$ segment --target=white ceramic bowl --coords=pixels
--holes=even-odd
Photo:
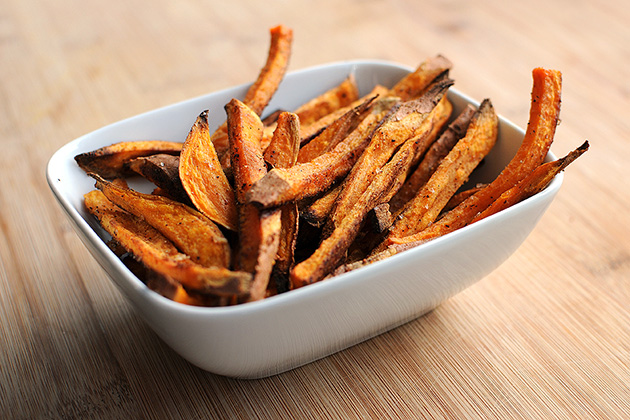
[[[232,97],[242,98],[248,86],[244,85],[207,95],[153,111],[110,125],[76,139],[58,150],[49,161],[47,172],[49,185],[80,237],[120,290],[157,334],[182,357],[203,369],[229,377],[256,378],[279,373],[329,355],[384,332],[420,316],[450,297],[484,277],[510,256],[529,234],[560,188],[563,179],[561,174],[542,192],[496,215],[388,259],[334,278],[264,300],[230,307],[202,308],[175,303],[149,290],[104,244],[108,236],[84,209],[82,195],[94,188],[94,181],[75,165],[74,156],[118,141],[153,139],[183,141],[198,114],[209,108],[211,128],[225,120],[224,106]],[[336,63],[294,72],[286,76],[268,109],[292,109],[340,82],[353,71],[362,94],[367,93],[376,82],[389,87],[412,69],[392,63],[376,61],[354,61]],[[525,132],[501,118],[498,143],[470,182],[491,181],[515,154]],[[448,93],[457,113],[468,103],[479,104],[453,89]],[[556,159],[550,154],[547,159]]]

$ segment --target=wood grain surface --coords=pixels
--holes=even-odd
[[[0,9],[0,417],[9,419],[318,418],[586,419],[630,419],[630,191],[627,165],[630,160],[630,6],[621,0],[585,1],[350,1],[153,1],[3,0]],[[532,69],[538,66],[557,68],[564,73],[562,120],[551,151],[561,156],[588,139],[592,149],[568,169],[558,197],[523,246],[496,271],[425,316],[364,343],[293,371],[261,380],[240,381],[217,376],[193,367],[167,347],[138,316],[77,238],[46,184],[45,167],[53,152],[76,137],[126,117],[223,88],[252,81],[266,58],[269,28],[280,22],[295,29],[291,71],[336,60],[367,58],[390,60],[413,66],[439,52],[456,63],[452,73],[457,88],[478,99],[490,97],[499,113],[523,127],[527,123]]]

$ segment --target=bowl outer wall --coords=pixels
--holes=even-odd
[[[93,182],[74,163],[74,155],[118,141],[153,138],[182,141],[197,115],[205,109],[210,109],[210,125],[217,126],[224,120],[223,105],[233,97],[242,97],[249,86],[243,85],[179,103],[121,121],[81,137],[61,148],[49,161],[47,176],[50,187],[84,243],[120,289],[156,333],[181,356],[205,370],[232,377],[255,378],[279,373],[326,356],[372,337],[426,313],[443,301],[487,275],[514,252],[531,231],[560,188],[562,175],[558,176],[546,190],[505,211],[416,248],[350,273],[258,302],[223,308],[197,308],[175,303],[151,291],[108,249],[103,240],[107,236],[83,208],[83,194],[93,189]],[[288,74],[267,109],[291,109],[342,81],[350,72],[354,72],[362,95],[367,93],[376,82],[389,86],[412,69],[396,64],[376,61],[351,61],[316,67]],[[499,140],[487,160],[471,178],[471,183],[492,180],[517,151],[524,131],[501,117]],[[449,93],[455,114],[468,103],[479,104],[454,89]],[[556,158],[549,153],[547,160]]]

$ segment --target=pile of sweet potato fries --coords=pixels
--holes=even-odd
[[[225,105],[226,122],[211,132],[208,122],[208,110],[201,112],[183,143],[160,141],[123,141],[74,157],[79,166],[96,180],[96,189],[85,195],[85,206],[111,236],[110,248],[153,290],[175,301],[194,305],[219,306],[250,302],[298,288],[374,262],[458,229],[508,207],[544,189],[554,176],[588,149],[587,142],[558,161],[544,163],[559,121],[561,72],[534,68],[529,126],[517,154],[493,182],[462,191],[462,186],[498,140],[498,117],[489,99],[456,115],[446,93],[454,82],[449,77],[451,62],[441,55],[428,59],[392,87],[378,86],[362,98],[351,73],[344,82],[293,110],[282,110],[260,119],[285,75],[291,52],[292,30],[281,25],[270,29],[271,39],[267,61],[243,99],[233,99]],[[131,176],[141,176],[156,186],[151,194],[132,190],[125,181]]]

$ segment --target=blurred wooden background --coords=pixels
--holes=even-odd
[[[620,0],[588,1],[347,1],[152,1],[4,0],[0,5],[0,310],[0,417],[18,419],[83,418],[385,418],[618,419],[630,417],[630,192],[627,170],[629,155],[630,6]],[[543,66],[564,71],[562,122],[551,151],[561,156],[588,139],[592,149],[567,170],[561,193],[523,246],[498,270],[425,316],[367,342],[288,373],[261,380],[239,381],[216,376],[191,366],[163,344],[130,307],[75,235],[49,190],[44,175],[46,163],[55,150],[76,137],[123,118],[229,86],[253,81],[267,54],[269,27],[282,23],[295,29],[292,70],[339,60],[377,58],[414,66],[427,57],[441,52],[456,64],[452,73],[458,89],[478,99],[490,97],[499,112],[522,127],[527,123],[532,67]]]

